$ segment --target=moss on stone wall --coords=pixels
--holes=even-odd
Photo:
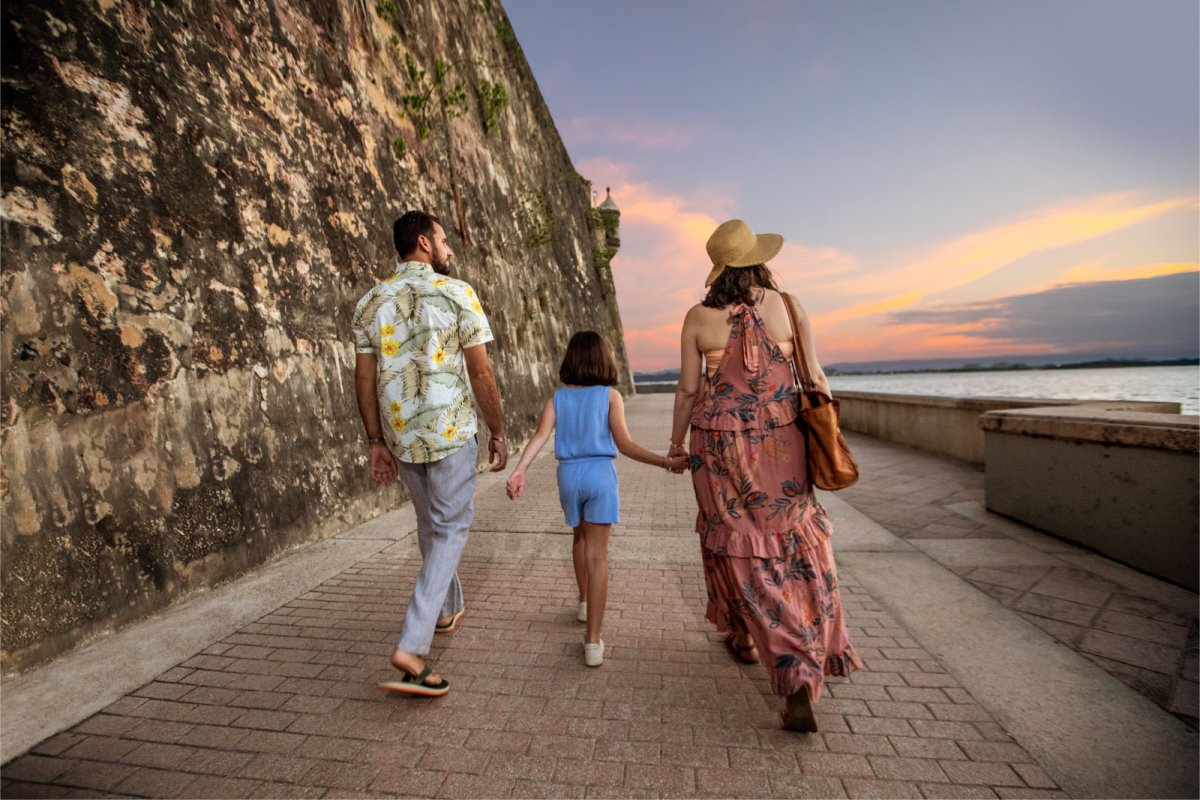
[[[589,203],[499,3],[470,0],[395,0],[387,5],[349,0],[149,4],[141,0],[110,0],[88,4],[48,0],[3,6],[3,239],[0,265],[3,493],[0,629],[5,670],[55,655],[88,635],[162,606],[188,589],[223,580],[291,548],[335,533],[393,507],[403,498],[369,483],[353,391],[349,317],[355,300],[395,264],[390,222],[407,208],[425,208],[442,217],[456,249],[455,272],[478,287],[497,338],[491,347],[513,439],[529,435],[570,333],[585,326],[603,331],[625,354],[611,278],[588,224]],[[427,69],[442,60],[471,100],[503,84],[508,105],[482,109],[470,101],[461,118],[437,110],[422,140],[404,108],[405,58]],[[532,248],[523,194],[533,188],[554,224],[554,236]]]

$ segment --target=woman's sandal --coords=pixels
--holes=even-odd
[[[422,696],[437,697],[447,694],[449,690],[449,683],[443,678],[438,684],[428,684],[424,682],[432,672],[432,667],[427,666],[417,675],[404,671],[400,680],[379,682],[376,687],[382,690]]]
[[[809,733],[817,732],[818,728],[807,685],[802,686],[800,690],[786,697],[786,710],[782,712],[783,724],[784,729],[792,732]]]
[[[760,663],[756,648],[753,642],[745,645],[739,646],[735,643],[735,637],[731,635],[724,638],[724,645],[734,658],[740,662],[751,665]]]

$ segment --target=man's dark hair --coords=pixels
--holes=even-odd
[[[559,371],[560,380],[565,384],[580,386],[590,386],[603,385],[612,387],[618,385],[618,368],[611,348],[601,335],[593,331],[581,331],[574,334],[570,340]]]
[[[418,237],[424,235],[432,240],[434,233],[434,223],[441,223],[437,217],[422,211],[410,210],[394,221],[393,230],[393,239],[398,255],[403,258],[414,252],[418,245]]]
[[[731,305],[740,304],[755,305],[753,288],[757,286],[778,291],[771,272],[764,263],[748,267],[740,268],[727,267],[709,287],[707,295],[702,301],[702,305],[713,308],[724,308]]]

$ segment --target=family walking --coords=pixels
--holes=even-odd
[[[732,220],[719,226],[707,242],[710,265],[705,299],[686,314],[681,337],[681,370],[667,455],[656,454],[630,438],[618,385],[618,368],[610,346],[597,332],[579,331],[569,341],[558,373],[562,384],[544,404],[538,427],[506,484],[511,499],[523,496],[527,469],[553,434],[559,496],[566,524],[574,531],[572,554],[579,600],[575,618],[586,623],[582,654],[587,667],[601,666],[605,654],[601,631],[607,596],[607,552],[612,526],[620,520],[619,486],[613,460],[619,454],[678,473],[690,470],[698,508],[697,523],[708,601],[705,617],[726,635],[725,645],[740,662],[765,664],[774,692],[784,699],[783,727],[796,731],[816,731],[812,706],[820,697],[824,675],[846,675],[862,665],[847,637],[830,538],[833,526],[815,498],[808,469],[791,351],[799,347],[818,387],[829,393],[814,355],[807,318],[798,302],[778,290],[766,263],[780,252],[783,238],[773,234],[755,235],[743,221]],[[434,697],[449,692],[449,683],[426,663],[433,635],[455,631],[466,609],[456,570],[472,523],[478,423],[472,393],[486,424],[491,471],[504,470],[508,460],[500,398],[485,346],[494,337],[473,287],[446,274],[453,252],[436,217],[411,210],[394,223],[394,240],[400,260],[395,273],[368,291],[355,308],[356,393],[369,444],[371,477],[383,486],[402,478],[416,510],[422,562],[391,662],[400,675],[379,688]]]

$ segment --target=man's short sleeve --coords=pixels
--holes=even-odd
[[[363,298],[356,307],[352,320],[352,328],[355,344],[355,352],[359,354],[378,354],[378,351],[368,329],[371,320],[365,318],[364,310],[366,305],[365,300],[368,298]]]
[[[459,304],[460,311],[458,317],[461,346],[465,349],[490,342],[494,339],[489,323],[478,299],[473,290],[467,287],[467,295],[466,302]]]

